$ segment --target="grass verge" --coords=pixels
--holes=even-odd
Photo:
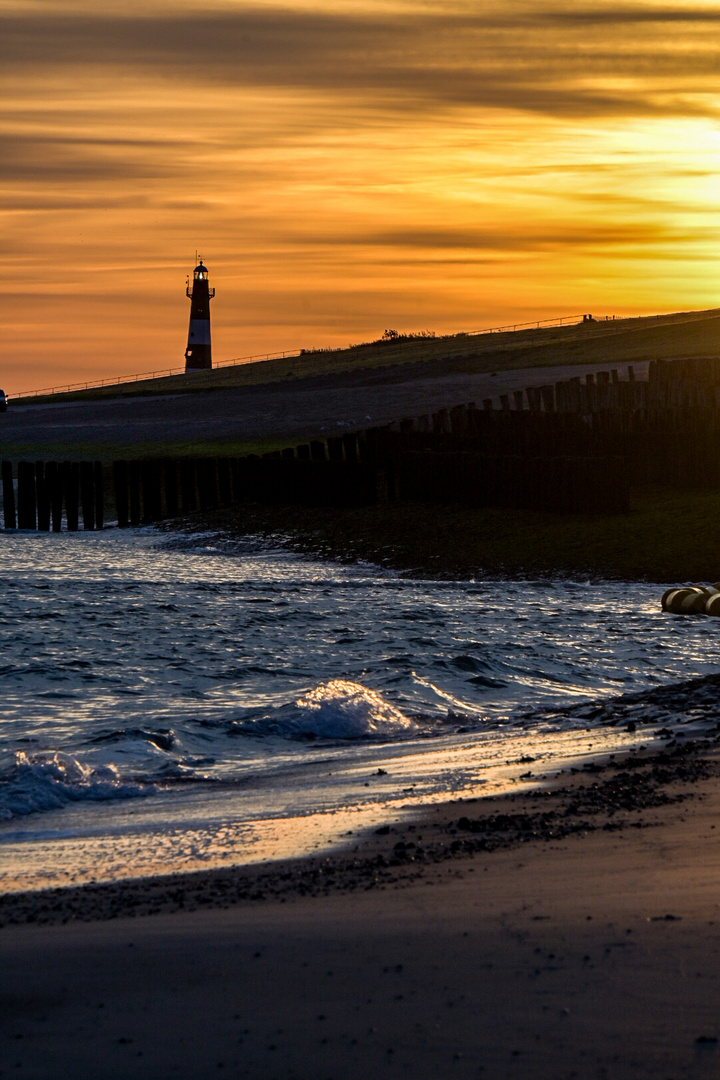
[[[500,333],[458,334],[438,337],[393,341],[377,341],[330,351],[310,351],[303,354],[198,372],[123,382],[102,387],[14,400],[13,408],[44,403],[189,393],[331,378],[364,371],[417,367],[414,378],[463,373],[485,373],[532,367],[638,362],[656,358],[717,355],[720,344],[720,313],[714,309],[551,327],[528,328]]]
[[[134,460],[187,457],[239,457],[282,449],[288,445],[289,440],[285,438],[250,441],[208,440],[198,440],[181,442],[139,442],[127,444],[111,443],[42,443],[14,442],[6,437],[0,444],[0,457],[14,461],[21,460],[63,461],[100,460],[107,464],[117,460]]]

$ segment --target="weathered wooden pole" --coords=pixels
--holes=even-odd
[[[77,462],[66,461],[62,463],[61,467],[63,487],[65,492],[66,516],[68,531],[78,531],[78,509],[79,467]]]
[[[17,526],[13,477],[12,463],[8,461],[2,461],[1,467],[3,494],[4,520],[4,527],[7,529],[15,529]]]
[[[177,516],[179,511],[178,488],[178,465],[176,459],[166,459],[163,464],[166,517],[173,518]]]
[[[229,458],[225,457],[217,459],[218,481],[220,504],[227,507],[231,505],[233,501],[232,484],[232,478]]]
[[[95,526],[97,530],[102,530],[104,526],[104,483],[102,463],[98,461],[93,462],[94,480],[95,508]]]
[[[50,531],[50,526],[51,507],[50,502],[50,494],[47,482],[45,464],[41,461],[36,461],[35,465],[36,481],[37,513],[37,527],[39,531]]]
[[[140,466],[138,461],[129,461],[128,467],[129,504],[130,512],[130,525],[136,527],[140,525],[141,512],[140,509]]]
[[[339,462],[343,461],[343,442],[341,436],[336,436],[328,438],[327,443],[328,456],[329,460]]]
[[[22,461],[18,463],[18,528],[25,530],[36,530],[36,498],[35,475],[35,463]]]
[[[342,436],[345,458],[346,462],[354,462],[358,460],[358,439],[356,433],[347,433]]]
[[[82,511],[83,525],[84,530],[94,530],[95,526],[94,485],[94,477],[93,462],[84,461],[80,463],[79,475],[80,473],[80,499]]]
[[[113,474],[113,483],[116,513],[119,527],[124,528],[128,527],[129,521],[128,490],[128,466],[126,461],[114,461],[112,466]]]
[[[57,462],[52,461],[45,464],[45,473],[44,478],[47,495],[50,505],[52,532],[60,532],[62,525],[62,476],[60,468]]]
[[[205,458],[198,461],[198,476],[200,509],[204,511],[218,508],[217,473],[217,464],[215,458]]]
[[[197,507],[196,488],[196,477],[195,460],[186,458],[181,460],[180,465],[180,479],[182,510],[183,513],[190,513],[195,511]]]
[[[142,502],[143,510],[142,519],[144,524],[150,524],[160,519],[162,511],[161,506],[161,477],[159,463],[153,460],[143,460],[140,465],[140,473],[142,485]]]

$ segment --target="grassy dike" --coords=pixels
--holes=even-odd
[[[499,332],[460,333],[433,337],[402,337],[396,341],[381,340],[330,350],[312,350],[295,355],[203,371],[136,380],[132,378],[100,387],[12,399],[12,408],[42,404],[204,393],[230,389],[270,386],[281,387],[298,383],[350,377],[373,372],[375,376],[393,378],[404,371],[404,378],[487,373],[548,366],[637,363],[653,359],[717,356],[720,339],[720,310],[712,309],[560,326],[529,328]]]
[[[720,580],[720,493],[651,490],[633,495],[629,514],[612,516],[548,514],[533,511],[398,504],[352,509],[244,506],[203,518],[203,528],[209,524],[238,535],[280,536],[297,550],[345,560],[366,560],[393,568],[404,574],[451,578],[494,577],[531,578],[556,575],[624,580],[648,580],[670,583]]]

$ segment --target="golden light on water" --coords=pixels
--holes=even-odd
[[[215,359],[283,348],[339,344],[376,337],[387,327],[443,332],[586,311],[620,314],[717,306],[720,290],[718,176],[720,162],[719,11],[714,3],[513,2],[277,3],[256,6],[233,0],[204,7],[153,0],[104,7],[82,2],[0,2],[0,76],[4,165],[0,186],[3,235],[5,384],[15,389],[182,364],[188,310],[183,286],[197,249],[203,253],[218,293],[212,310]]]

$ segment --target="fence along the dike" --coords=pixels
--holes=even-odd
[[[53,530],[103,527],[105,482],[112,476],[112,499],[118,523],[122,528],[245,502],[313,506],[366,506],[382,501],[419,501],[428,503],[529,508],[565,512],[625,512],[630,489],[652,484],[711,489],[720,487],[720,358],[650,362],[647,381],[636,380],[631,366],[624,381],[615,369],[502,395],[498,410],[491,399],[440,410],[430,415],[404,419],[395,424],[310,442],[259,456],[204,458],[172,458],[114,462],[107,470],[98,462],[19,462],[15,470],[8,460],[1,465],[5,528]]]

